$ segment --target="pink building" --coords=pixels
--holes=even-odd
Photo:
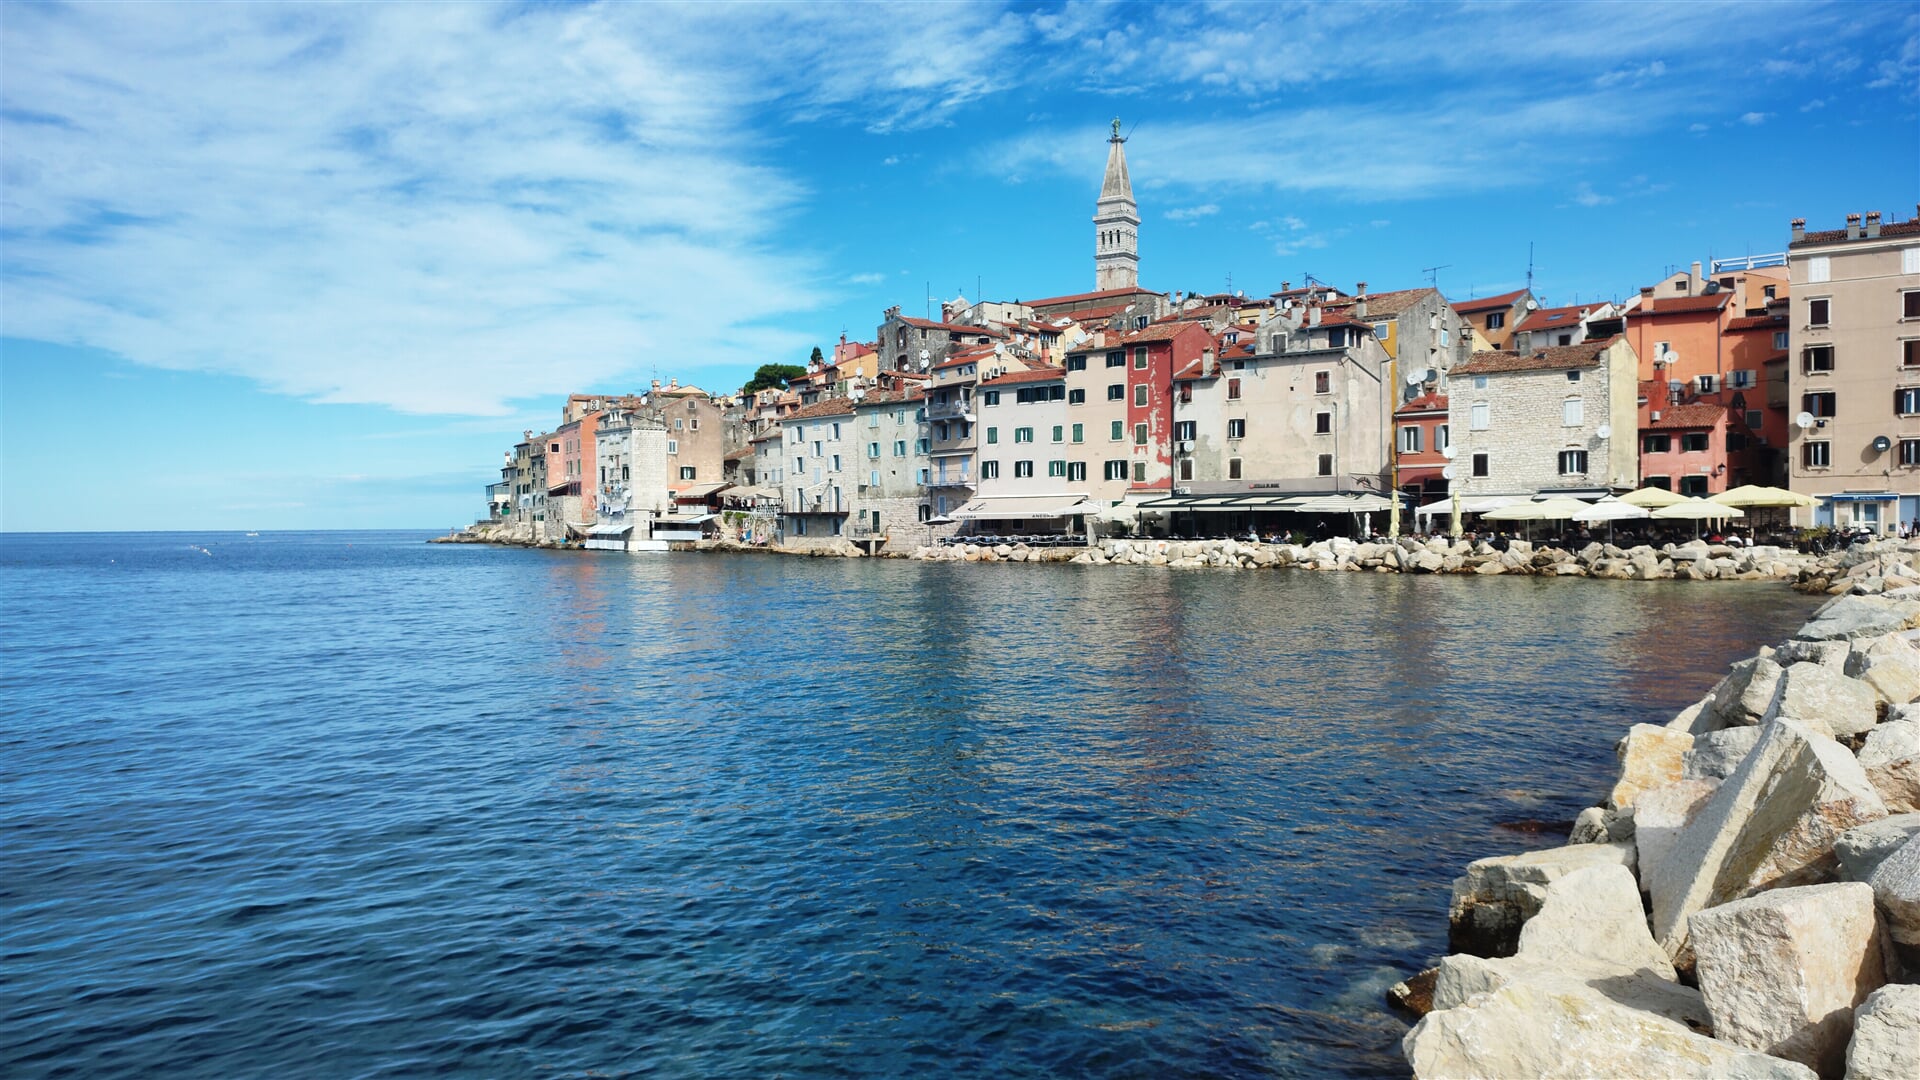
[[[1448,397],[1427,391],[1395,411],[1395,441],[1398,469],[1398,489],[1424,502],[1444,497],[1451,487],[1442,472],[1451,462],[1444,454],[1448,439]]]
[[[1685,495],[1703,497],[1738,485],[1729,483],[1728,410],[1720,404],[1695,403],[1650,410],[1650,419],[1642,426],[1640,468],[1642,485],[1660,487]]]

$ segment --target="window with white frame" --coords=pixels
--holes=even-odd
[[[1920,387],[1905,387],[1894,390],[1894,410],[1897,415],[1904,416],[1920,415]]]
[[[1138,423],[1134,425],[1134,444],[1142,446],[1147,445],[1149,432],[1149,427],[1147,423]]]
[[[1444,452],[1450,445],[1450,424],[1440,424],[1435,426],[1434,448],[1435,452]]]
[[[1576,397],[1563,400],[1563,426],[1576,427],[1581,426],[1584,422],[1584,404],[1582,399]]]
[[[1228,461],[1228,479],[1235,480],[1242,479],[1242,459],[1238,458],[1230,458]]]
[[[1086,462],[1075,461],[1068,464],[1067,478],[1069,482],[1082,483],[1086,481]]]
[[[1488,377],[1484,375],[1477,375],[1472,377],[1471,385],[1475,389],[1486,389],[1488,386]]]
[[[1421,453],[1423,443],[1422,428],[1418,425],[1402,425],[1399,430],[1399,452],[1404,453]]]
[[[1830,442],[1822,440],[1818,441],[1809,440],[1802,443],[1802,467],[1807,468],[1829,468],[1831,463]]]
[[[995,460],[982,460],[979,467],[979,475],[982,480],[993,480],[999,478],[999,462]]]
[[[1808,259],[1808,282],[1817,283],[1829,281],[1831,272],[1829,256],[1815,256]]]
[[[1473,403],[1470,408],[1470,430],[1488,430],[1490,419],[1490,408],[1489,403]]]
[[[1235,440],[1244,439],[1246,431],[1246,420],[1242,418],[1235,418],[1227,420],[1226,431],[1226,438]]]
[[[1782,330],[1773,332],[1773,349],[1783,351],[1787,349],[1789,345],[1789,332]]]
[[[1333,454],[1319,454],[1317,464],[1317,475],[1322,476],[1333,476]]]
[[[1582,475],[1587,472],[1588,460],[1588,452],[1583,449],[1570,449],[1559,452],[1559,474],[1564,475]]]
[[[1808,326],[1823,327],[1830,325],[1831,309],[1831,298],[1825,297],[1808,299]]]
[[[1728,387],[1735,389],[1750,389],[1757,385],[1757,371],[1753,369],[1736,369],[1728,373]]]
[[[1134,403],[1135,407],[1146,407],[1148,404],[1149,386],[1143,382],[1134,386]]]
[[[1143,461],[1134,461],[1132,464],[1132,479],[1134,483],[1145,483],[1146,479],[1146,463]]]
[[[1134,348],[1133,359],[1133,366],[1135,370],[1145,370],[1148,366],[1148,359],[1149,351],[1147,347],[1143,346],[1139,346]]]
[[[1816,345],[1803,348],[1803,371],[1809,374],[1830,373],[1835,369],[1833,345]]]
[[[1470,468],[1472,477],[1479,478],[1487,478],[1490,474],[1490,459],[1488,453],[1476,453],[1471,455]]]
[[[1899,462],[1902,466],[1920,466],[1920,439],[1902,439],[1898,444]]]
[[[1103,479],[1110,481],[1123,480],[1127,479],[1128,469],[1128,462],[1124,460],[1108,460],[1103,463]]]
[[[696,466],[682,466],[679,470],[679,478],[682,480],[692,480],[696,479]]]

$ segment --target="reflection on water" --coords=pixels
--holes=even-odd
[[[1400,1022],[1381,1009],[1383,987],[1443,950],[1447,883],[1469,858],[1553,841],[1496,829],[1513,818],[1569,818],[1598,793],[1625,725],[1667,719],[1738,656],[1796,626],[1811,604],[1778,586],[995,566],[738,557],[642,557],[429,547],[414,538],[306,534],[207,544],[215,557],[173,558],[179,537],[0,541],[12,605],[0,630],[0,822],[8,834],[0,907],[9,978],[0,982],[0,1073],[480,1074],[1305,1076],[1398,1074]]]

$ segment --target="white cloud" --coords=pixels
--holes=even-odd
[[[1814,111],[1824,108],[1827,104],[1826,99],[1816,98],[1807,102],[1800,107],[1799,112],[1806,113]]]
[[[883,283],[888,279],[885,274],[868,272],[855,274],[848,278],[849,283],[857,285],[871,285]]]
[[[1758,126],[1765,123],[1772,114],[1758,111],[1750,111],[1739,116],[1739,122],[1748,126]]]
[[[1615,201],[1614,197],[1597,193],[1593,189],[1590,183],[1583,181],[1577,187],[1572,199],[1580,205],[1587,207],[1595,207],[1610,204]]]
[[[1699,134],[1711,131],[1711,126],[1705,123],[1696,122],[1688,126],[1687,131],[1693,134]]]
[[[823,268],[775,248],[773,235],[808,191],[764,158],[766,119],[821,118],[885,130],[942,123],[952,110],[998,86],[979,59],[1023,31],[989,9],[782,6],[511,8],[457,5],[137,7],[12,8],[0,46],[8,111],[0,161],[8,242],[3,290],[8,335],[100,347],[145,365],[245,375],[272,390],[323,402],[377,403],[405,411],[503,415],[512,400],[637,380],[656,364],[698,379],[703,368],[739,368],[806,348],[808,335],[771,326],[823,303]],[[935,47],[956,35],[980,44],[980,53]],[[883,63],[840,63],[854,49]],[[752,305],[713,303],[721,297],[752,297]]]
[[[1220,210],[1217,204],[1205,204],[1197,206],[1178,208],[1168,211],[1165,216],[1169,220],[1191,222],[1201,218],[1217,214]]]

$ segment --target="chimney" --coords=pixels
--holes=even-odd
[[[1878,238],[1881,233],[1881,214],[1878,210],[1866,213],[1865,222],[1865,234],[1867,238]]]
[[[1322,310],[1320,304],[1316,303],[1310,306],[1308,312],[1308,325],[1316,327],[1321,324]]]
[[[1861,215],[1857,213],[1847,214],[1846,235],[1848,239],[1859,239],[1861,235]]]
[[[662,385],[658,379],[653,379],[651,383],[651,391],[656,394],[662,389]]]
[[[1352,316],[1357,320],[1364,320],[1368,317],[1367,285],[1366,281],[1360,281],[1358,286],[1356,299],[1352,307]]]
[[[1290,291],[1290,281],[1283,280],[1282,285],[1282,289],[1281,291],[1283,294]],[[1920,209],[1920,204],[1917,204],[1917,209]]]
[[[1791,238],[1793,242],[1799,242],[1804,240],[1805,236],[1805,225],[1806,223],[1804,218],[1796,218],[1791,220]],[[1917,205],[1917,209],[1920,209],[1920,205]]]
[[[1702,276],[1702,267],[1700,261],[1693,261],[1691,265],[1688,280],[1688,296],[1694,296],[1700,295]]]
[[[1205,376],[1216,375],[1219,371],[1213,347],[1209,345],[1202,350],[1201,359],[1201,374]]]

